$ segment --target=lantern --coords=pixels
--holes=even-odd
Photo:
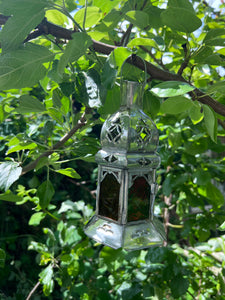
[[[98,164],[98,180],[95,215],[89,220],[84,229],[86,234],[98,242],[116,249],[122,247],[128,250],[135,250],[157,245],[162,245],[165,238],[165,234],[163,225],[154,215],[154,205],[155,195],[157,191],[156,174],[156,169],[160,163],[160,156],[155,152],[158,144],[158,132],[156,127],[152,120],[146,115],[141,110],[143,91],[143,84],[131,81],[121,81],[121,105],[120,110],[108,118],[103,125],[101,132],[101,142],[102,148],[96,155],[96,161]]]

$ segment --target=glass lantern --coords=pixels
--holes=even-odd
[[[163,225],[154,215],[154,205],[155,195],[157,191],[156,174],[156,169],[160,163],[160,156],[155,152],[158,144],[158,132],[156,127],[152,120],[141,110],[143,94],[143,84],[131,81],[121,81],[121,92],[122,100],[120,110],[109,117],[103,125],[101,132],[101,142],[102,148],[96,155],[96,161],[98,164],[98,181],[96,203],[96,210],[95,214],[86,225],[84,230],[87,235],[98,242],[116,249],[122,247],[127,250],[134,250],[147,248],[153,246],[162,245],[165,239],[165,233]]]

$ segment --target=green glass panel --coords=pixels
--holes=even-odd
[[[100,185],[99,208],[99,215],[104,216],[106,217],[117,221],[118,220],[119,210],[119,201],[120,185],[117,180],[113,174],[107,174],[103,180]]]
[[[133,184],[129,190],[128,197],[128,222],[147,219],[149,218],[150,200],[150,186],[145,178],[146,177],[137,177],[133,182]]]

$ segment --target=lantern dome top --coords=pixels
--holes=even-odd
[[[101,135],[101,141],[102,147],[106,149],[109,148],[114,149],[115,147],[118,151],[127,152],[154,152],[158,145],[158,132],[156,127],[153,121],[141,110],[142,106],[143,84],[139,84],[138,82],[128,81],[123,81],[121,89],[121,105],[120,110],[107,119],[102,128]]]
[[[106,119],[101,131],[101,141],[102,149],[96,154],[96,161],[99,163],[108,164],[131,167],[143,166],[157,168],[160,162],[160,159],[157,153],[155,152],[158,145],[158,132],[154,123],[141,109],[143,89],[143,85],[136,82],[124,81],[122,82],[121,105],[120,110]]]

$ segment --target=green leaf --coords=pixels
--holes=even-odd
[[[62,94],[58,88],[55,88],[52,93],[52,98],[54,107],[59,108],[62,106],[61,100],[62,96]]]
[[[211,139],[216,143],[217,141],[217,120],[214,112],[209,106],[205,105],[203,105],[204,119],[205,125],[208,133]]]
[[[98,22],[102,17],[102,13],[100,11],[98,7],[92,6],[88,6],[86,12],[85,28],[89,28],[97,24]],[[83,27],[83,23],[85,12],[85,8],[82,8],[78,10],[74,16],[74,18],[78,24],[82,27]]]
[[[57,25],[61,25],[62,26],[66,23],[68,23],[68,19],[67,19],[66,15],[65,15],[59,11],[58,11],[54,9],[55,10],[47,10],[45,14],[45,16],[49,22],[51,22]]]
[[[221,231],[225,231],[225,220],[220,226],[218,229]]]
[[[217,207],[222,207],[220,206],[224,205],[224,197],[220,190],[214,185],[210,182],[206,185],[206,195],[208,199],[209,197],[210,202],[216,206]]]
[[[111,52],[104,65],[103,68],[101,76],[101,80],[103,85],[108,89],[112,88],[115,82],[117,75],[117,74],[120,70],[125,60],[130,56],[132,52],[128,49],[124,47],[118,47]]]
[[[72,245],[76,243],[80,240],[82,239],[82,238],[78,232],[78,231],[74,225],[72,225],[68,228],[66,228],[65,233],[64,240],[65,244]]]
[[[0,268],[4,268],[5,264],[6,254],[4,250],[0,248]]]
[[[219,93],[224,94],[225,92],[225,81],[221,81],[221,82],[214,83],[213,85],[209,86],[208,91],[208,93]]]
[[[102,12],[107,13],[109,12],[120,3],[120,0],[108,1],[104,1],[104,2],[101,0],[94,0],[93,3],[93,5],[98,7],[100,8]]]
[[[189,111],[189,115],[193,124],[195,125],[202,121],[202,120],[204,116],[202,111],[201,113],[201,106],[199,105],[193,105]]]
[[[157,46],[154,40],[146,38],[136,38],[132,39],[128,44],[127,47],[131,47],[131,48],[135,46],[148,46],[157,48]]]
[[[179,8],[181,7],[186,9],[192,12],[193,13],[195,13],[194,9],[192,5],[189,0],[169,0],[167,5],[169,6],[167,7],[175,7],[173,8],[177,7]]]
[[[45,76],[46,72],[46,68],[42,64],[49,61],[53,59],[54,54],[50,52],[47,48],[37,45],[28,43],[22,48],[16,51],[10,51],[0,56],[0,89],[3,90],[20,88],[32,86]]]
[[[11,161],[9,161],[1,163],[0,168],[0,189],[5,191],[9,189],[9,188],[20,176],[22,172],[22,168],[19,164],[19,163]]]
[[[71,211],[75,210],[76,206],[75,203],[70,200],[66,200],[66,201],[62,203],[60,209],[58,211],[59,214],[66,212],[69,210],[73,210]]]
[[[36,212],[38,213],[34,213],[31,217],[28,224],[34,226],[36,226],[40,224],[41,220],[43,220],[45,218],[46,214],[42,212]]]
[[[57,122],[62,125],[64,123],[64,119],[62,113],[62,112],[57,109],[53,107],[49,108],[48,107],[48,112],[49,116]]]
[[[163,26],[160,16],[164,9],[160,9],[159,7],[152,5],[145,10],[145,11],[148,15],[149,19],[149,23],[148,26],[152,28],[156,28],[157,29]]]
[[[126,18],[129,22],[142,29],[144,29],[149,26],[149,17],[147,13],[142,11],[134,10],[126,13]]]
[[[204,61],[205,64],[212,65],[220,66],[224,66],[225,64],[224,60],[221,58],[219,54],[213,54],[209,56],[208,56],[207,60]]]
[[[196,30],[200,27],[202,23],[200,19],[192,12],[189,10],[185,8],[177,7],[170,7],[163,12],[162,11],[161,18],[163,23],[168,26],[173,30],[182,31],[180,32],[190,33]]]
[[[111,67],[114,68],[118,68],[120,70],[124,62],[132,53],[130,50],[125,47],[117,47],[117,48],[113,50],[114,51],[110,53],[109,58],[109,62]]]
[[[171,281],[170,285],[173,297],[177,298],[185,294],[189,286],[189,282],[187,278],[185,278],[180,274],[176,276],[171,280]]]
[[[21,143],[15,146],[9,148],[8,152],[7,150],[7,155],[11,153],[17,152],[23,150],[31,150],[36,148],[37,146],[37,144],[32,142],[31,143],[27,142],[21,142]]]
[[[17,112],[22,113],[39,112],[43,112],[46,110],[44,104],[42,103],[37,99],[29,95],[24,95],[19,98],[19,105],[16,109]]]
[[[59,74],[62,74],[65,68],[69,62],[72,62],[78,60],[81,56],[85,54],[86,50],[91,46],[92,42],[91,38],[85,33],[83,32],[79,32],[72,34],[72,38],[67,45],[63,55],[62,55],[58,64],[58,70]]]
[[[28,34],[39,24],[40,24],[43,19],[45,14],[44,9],[46,3],[37,1],[20,1],[16,0],[17,4],[23,11],[19,13],[16,11],[8,20],[2,30],[0,37],[1,45],[4,52],[6,51],[13,50],[17,48],[22,44]]]
[[[103,106],[99,109],[99,113],[103,115],[111,114],[116,112],[119,109],[120,105],[120,91],[118,87],[119,86],[114,85],[114,87],[110,90],[107,91],[106,101],[105,102]]]
[[[6,0],[8,1],[3,1],[0,3],[0,7],[1,13],[5,14],[6,15],[22,15],[27,11],[29,11],[33,9],[34,11],[46,8],[50,5],[49,4],[48,0],[31,0],[33,1],[25,0]]]
[[[80,176],[74,169],[70,168],[65,168],[67,169],[61,169],[56,171],[56,172],[67,176],[73,178],[78,179],[82,178]]]
[[[193,54],[192,58],[193,58],[195,62],[200,63],[202,63],[207,62],[207,58],[213,54],[213,51],[211,47],[207,46],[202,46],[204,47],[201,47],[198,51]]]
[[[225,37],[225,29],[221,28],[216,28],[209,30],[206,35],[203,42],[207,45],[212,46],[224,46],[225,42],[224,35]]]
[[[0,200],[11,202],[20,202],[24,199],[23,198],[19,196],[14,194],[9,190],[8,191],[4,192],[6,193],[0,194]]]
[[[144,113],[145,111],[148,114],[154,119],[158,113],[160,109],[160,103],[159,98],[155,96],[151,93],[147,91],[147,92],[144,93],[143,104]]]
[[[162,113],[171,114],[177,114],[188,111],[191,107],[192,109],[193,104],[192,100],[189,99],[182,96],[179,96],[175,97],[169,98],[161,104],[160,110]]]
[[[182,95],[194,90],[195,88],[192,86],[186,83],[177,81],[169,81],[158,84],[151,89],[152,92],[159,97],[172,97]]]
[[[53,267],[50,265],[49,265],[39,274],[40,280],[40,281],[44,286],[43,290],[45,295],[45,296],[49,296],[52,293],[54,284],[53,279],[52,280],[54,272],[53,271]]]
[[[37,195],[39,198],[39,205],[40,205],[42,209],[46,209],[48,206],[55,192],[52,184],[51,181],[47,180],[41,184],[37,190]]]

